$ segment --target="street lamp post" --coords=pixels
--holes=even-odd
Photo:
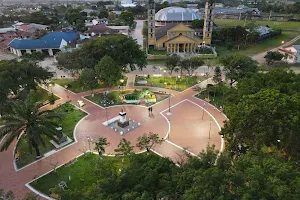
[[[202,121],[204,117],[204,108],[206,104],[204,103],[202,110],[203,110],[202,117]]]
[[[210,118],[210,122],[209,133],[209,139],[211,139],[211,130],[212,120]]]
[[[107,122],[107,127],[108,125],[108,121],[107,108],[107,98],[106,97],[108,92],[107,90],[104,94],[104,103],[105,111]]]
[[[90,136],[87,137],[88,141],[89,148],[90,154],[91,152],[90,139],[91,139]]]
[[[171,94],[168,95],[169,99],[169,113],[171,113],[170,110],[170,100]]]
[[[50,87],[51,94],[52,92],[53,94],[52,90],[52,86],[53,86],[51,82],[50,84],[47,85]]]
[[[121,87],[121,91],[123,91],[123,85],[124,79],[120,79],[122,89]]]
[[[67,97],[67,98],[69,102],[69,94],[67,88],[69,87],[66,85],[64,86]]]

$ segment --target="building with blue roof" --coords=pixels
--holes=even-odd
[[[16,55],[21,56],[25,53],[31,53],[35,51],[44,53],[51,56],[55,55],[58,52],[64,49],[64,47],[73,42],[79,39],[79,34],[75,32],[51,32],[46,35],[38,39],[20,39],[16,38],[9,43],[8,46],[10,50],[10,51]]]

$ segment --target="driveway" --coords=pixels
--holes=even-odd
[[[264,52],[256,55],[252,56],[252,59],[256,61],[260,64],[265,64],[266,62],[264,57],[267,53],[269,51],[277,51],[279,48],[284,47],[291,45],[296,41],[299,39],[300,39],[300,35],[298,35],[298,36],[284,44],[280,46],[270,50]]]
[[[137,23],[136,26],[135,30],[133,31],[131,37],[132,35],[132,38],[136,39],[138,44],[142,46],[140,47],[143,48],[143,37],[142,32],[144,20],[136,20]]]

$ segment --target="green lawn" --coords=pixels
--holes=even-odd
[[[300,45],[300,39],[299,39],[292,44],[294,45]]]
[[[166,55],[167,54],[166,50],[159,50],[149,49],[148,52],[148,54],[155,55]]]
[[[210,101],[209,103],[210,103],[218,108],[220,108],[220,106],[224,107],[225,103],[227,97],[230,93],[232,89],[230,87],[226,86],[221,86],[216,85],[209,87],[209,89],[208,91],[207,89],[196,95],[196,97],[203,100],[209,97]],[[209,90],[209,95],[208,96],[208,92]]]
[[[100,160],[98,155],[94,154],[87,154],[78,158],[76,162],[68,166],[64,166],[56,170],[56,172],[52,172],[29,184],[41,192],[47,195],[51,194],[50,189],[55,187],[62,181],[66,182],[68,189],[75,191],[75,190],[84,192],[99,180],[96,175],[96,167],[98,162],[111,162],[112,167],[117,170],[120,168],[125,168],[129,166],[129,158],[125,156],[124,162],[122,162],[122,157],[113,157],[105,156]],[[68,180],[70,176],[71,180]]]
[[[202,76],[191,76],[193,77],[187,76],[178,78],[176,77],[149,77],[137,76],[135,80],[135,85],[138,86],[146,86],[155,87],[166,88],[175,90],[182,91],[206,79]],[[146,80],[147,82],[147,84],[138,84],[138,80],[139,82],[141,80]]]
[[[78,121],[86,115],[87,114],[83,112],[74,108],[75,107],[68,103],[66,103],[55,109],[55,111],[62,113],[64,117],[62,121],[61,122],[63,130],[63,133],[73,140],[74,140],[73,136],[73,132],[74,128]],[[34,149],[33,150],[31,154],[30,151],[30,147],[28,146],[28,142],[25,137],[22,136],[19,141],[17,145],[16,151],[20,152],[20,157],[18,161],[16,161],[17,167],[20,168],[34,161],[35,161],[35,157],[36,155]],[[40,151],[41,155],[42,155],[56,148],[50,143],[50,139],[44,135],[43,138],[45,142],[45,146],[44,148],[41,144],[40,147]]]
[[[41,102],[46,100],[50,100],[52,95],[51,93],[47,91],[42,88],[38,87],[36,91],[33,91],[33,89],[30,93],[30,98],[35,102]],[[54,99],[54,100],[58,100],[59,98],[57,96],[53,95]]]
[[[64,87],[66,85],[69,87],[67,88],[73,92],[78,93],[83,92],[88,90],[84,89],[78,80],[79,79],[52,79],[53,82]],[[127,77],[123,77],[124,82],[122,84],[119,80],[118,83],[117,82],[116,86],[118,85],[125,86],[127,83]],[[104,83],[99,83],[97,89],[99,88],[103,88],[105,87]]]
[[[223,46],[217,45],[216,48],[218,55],[222,56],[230,53],[237,53],[246,54],[244,55],[252,56],[277,47],[281,45],[282,45],[282,41],[288,42],[289,41],[296,37],[298,35],[300,35],[300,33],[296,32],[283,32],[282,35],[267,39],[268,40],[263,41],[260,43],[250,46],[246,49],[236,50],[238,49],[228,50],[224,47],[226,46]]]
[[[269,21],[252,21],[257,25],[268,25],[270,28],[288,30],[296,30],[300,31],[300,22],[287,22]],[[231,26],[235,26],[239,25],[243,26],[245,25],[245,21],[243,20],[223,19],[214,19],[214,22],[217,26],[222,27]]]

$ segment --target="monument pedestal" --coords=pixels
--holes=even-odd
[[[129,126],[129,122],[130,121],[126,120],[126,112],[120,112],[119,115],[119,121],[117,123],[119,127],[123,128]]]

